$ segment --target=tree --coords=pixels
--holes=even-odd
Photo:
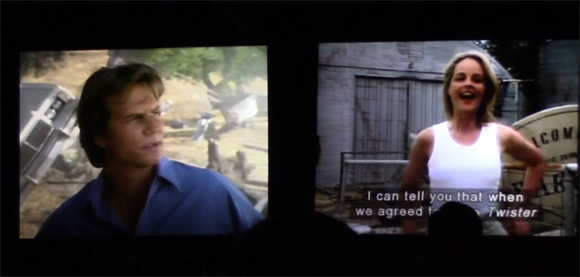
[[[33,74],[37,78],[45,74],[48,70],[55,69],[64,61],[65,52],[61,51],[53,51],[51,52],[24,52],[20,54],[20,80],[22,80],[22,77],[29,74]]]
[[[188,48],[152,49],[142,50],[129,50],[111,51],[111,56],[119,56],[127,61],[143,62],[156,68],[162,74],[166,77],[174,77],[180,75],[184,75],[196,80],[200,80],[210,89],[222,94],[227,94],[239,92],[240,85],[252,80],[257,77],[261,77],[267,80],[267,60],[266,47],[260,46],[250,46],[248,47],[222,47]],[[217,72],[221,74],[222,79],[219,83],[215,84],[210,80],[210,73]],[[229,84],[230,82],[235,84],[236,89],[230,88]]]
[[[519,88],[525,98],[524,110],[524,114],[529,115],[544,109],[541,99],[538,83],[539,70],[539,47],[542,42],[539,40],[529,40],[525,41],[521,40],[510,41],[506,40],[489,40],[485,41],[475,41],[475,43],[481,47],[494,58],[516,79],[530,79],[534,81],[530,82],[524,82],[520,83]]]

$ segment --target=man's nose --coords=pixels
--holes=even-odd
[[[149,135],[150,134],[159,133],[163,132],[163,122],[160,117],[150,116],[147,121],[147,124],[145,129],[145,133]]]

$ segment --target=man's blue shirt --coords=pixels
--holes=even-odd
[[[247,229],[262,219],[261,215],[254,209],[244,194],[226,177],[214,171],[191,166],[163,157],[158,166],[157,175],[151,187],[147,202],[134,233],[125,225],[104,197],[104,170],[100,173],[98,177],[87,184],[75,195],[65,202],[46,220],[36,237],[43,238],[138,236],[202,235],[237,234]]]

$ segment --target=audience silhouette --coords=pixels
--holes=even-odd
[[[242,236],[234,251],[229,264],[226,269],[225,275],[366,275],[374,274],[373,257],[368,252],[359,235],[343,222],[321,213],[312,211],[313,212],[294,212],[268,218],[260,222]]]
[[[483,236],[483,224],[481,219],[474,209],[462,203],[456,202],[449,202],[444,204],[441,208],[430,215],[428,222],[428,233],[431,243],[431,261],[433,269],[444,271],[439,273],[452,274],[480,274],[483,269],[480,265],[480,246]]]

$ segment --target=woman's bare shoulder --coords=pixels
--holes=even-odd
[[[434,142],[434,130],[432,126],[423,130],[416,135],[414,139],[413,145],[411,149],[411,155],[410,159],[412,164],[420,164],[425,167],[431,154]]]
[[[417,134],[417,139],[416,137],[417,142],[419,142],[423,144],[432,144],[434,139],[434,128],[432,127],[428,127]]]
[[[499,122],[495,122],[494,124],[496,125],[499,131],[501,131],[505,132],[507,130],[509,133],[509,130],[513,130],[513,128],[512,127]]]
[[[520,134],[517,131],[510,126],[500,123],[495,123],[497,126],[498,136],[499,134],[500,138],[505,139],[509,138],[511,136]]]
[[[430,156],[431,150],[433,146],[434,142],[434,128],[432,127],[428,127],[417,134],[417,135],[414,142],[413,149],[415,151],[419,151],[419,153],[423,153],[427,156]]]

